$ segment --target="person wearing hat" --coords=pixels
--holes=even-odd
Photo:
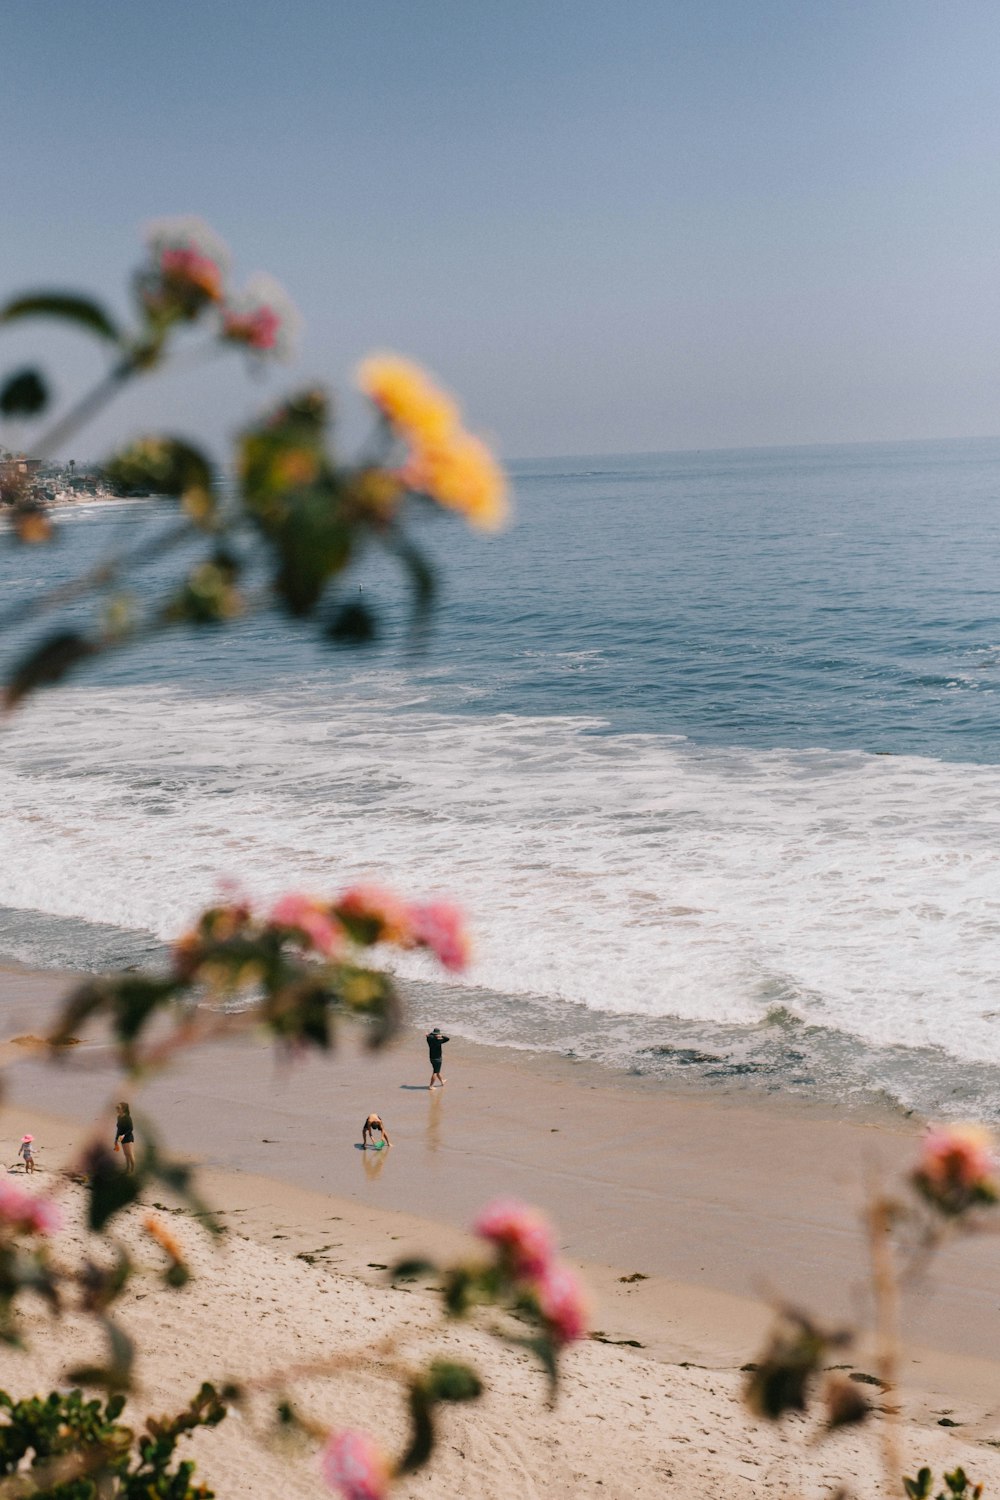
[[[441,1033],[440,1028],[435,1026],[431,1032],[427,1034],[426,1039],[428,1045],[430,1061],[432,1072],[429,1089],[433,1089],[436,1080],[442,1088],[446,1082],[441,1076],[441,1069],[443,1058],[443,1045],[448,1042],[449,1038]]]
[[[34,1173],[35,1167],[33,1152],[33,1136],[30,1134],[25,1134],[22,1138],[22,1140],[18,1154],[24,1161],[26,1173]]]

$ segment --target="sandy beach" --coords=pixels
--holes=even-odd
[[[898,1170],[911,1156],[919,1122],[847,1118],[740,1095],[677,1094],[560,1060],[474,1047],[454,1038],[446,1055],[447,1089],[428,1095],[423,1038],[410,1035],[375,1059],[348,1043],[333,1057],[280,1065],[264,1042],[247,1038],[190,1056],[132,1100],[138,1115],[154,1120],[174,1150],[201,1163],[204,1193],[232,1230],[222,1251],[180,1218],[198,1275],[179,1299],[145,1289],[131,1293],[126,1317],[143,1346],[143,1400],[158,1407],[183,1400],[200,1379],[273,1371],[335,1351],[370,1347],[397,1326],[415,1348],[464,1349],[484,1369],[490,1392],[478,1408],[449,1412],[431,1470],[402,1485],[402,1494],[533,1495],[654,1495],[669,1482],[715,1495],[824,1494],[847,1475],[864,1495],[879,1493],[874,1436],[855,1432],[811,1447],[803,1421],[765,1431],[741,1407],[742,1366],[757,1353],[770,1319],[767,1298],[780,1295],[830,1317],[868,1320],[864,1252],[856,1220],[870,1174]],[[596,1338],[568,1351],[564,1387],[554,1416],[545,1409],[543,1381],[528,1361],[464,1327],[442,1331],[428,1292],[385,1288],[382,1268],[410,1250],[457,1257],[472,1248],[464,1229],[484,1200],[510,1192],[542,1206],[559,1225],[562,1252],[580,1267],[594,1296]],[[961,1463],[980,1478],[1000,1480],[1000,1370],[993,1363],[1000,1274],[994,1242],[985,1239],[949,1250],[913,1311],[907,1359],[903,1455],[909,1467]],[[24,1045],[6,1045],[8,1089],[0,1126],[11,1162],[22,1130],[36,1134],[42,1186],[75,1156],[107,1100],[121,1091],[103,1046],[86,1041],[63,1067],[40,1063]],[[317,1494],[314,1459],[249,1442],[245,1418],[195,1440],[200,1463],[223,1495]],[[306,1383],[307,1404],[320,1421],[366,1424],[393,1450],[402,1442],[403,1422],[384,1356],[375,1352],[347,1377]],[[8,1038],[37,1031],[65,976],[10,970],[3,973],[3,1024]],[[27,1355],[8,1356],[4,1384],[18,1389],[56,1379],[70,1348],[93,1335],[41,1328]],[[371,1107],[381,1110],[395,1143],[391,1152],[360,1151],[360,1121]],[[871,1372],[865,1341],[844,1357],[855,1374]]]

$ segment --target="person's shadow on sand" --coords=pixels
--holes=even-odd
[[[408,1091],[427,1091],[427,1085],[422,1084],[418,1085],[403,1084],[399,1086],[401,1090]]]

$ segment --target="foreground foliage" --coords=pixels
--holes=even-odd
[[[226,1416],[226,1406],[207,1382],[186,1409],[172,1418],[149,1418],[141,1434],[118,1421],[126,1405],[124,1395],[111,1396],[104,1404],[98,1399],[85,1401],[80,1390],[14,1401],[6,1392],[0,1390],[0,1477],[17,1475],[20,1482],[0,1479],[0,1495],[43,1495],[54,1500],[210,1500],[214,1493],[205,1486],[192,1484],[194,1465],[191,1460],[173,1461],[179,1440],[199,1427],[216,1427]]]
[[[399,563],[411,594],[411,633],[420,640],[435,603],[435,571],[408,523],[419,514],[452,513],[485,530],[503,524],[507,510],[504,476],[486,447],[464,429],[457,405],[416,366],[395,355],[378,355],[363,363],[357,378],[376,415],[372,435],[358,459],[345,459],[333,444],[330,398],[316,387],[296,392],[243,430],[228,466],[215,462],[195,440],[171,434],[142,435],[106,459],[104,473],[119,492],[171,500],[174,513],[165,526],[69,582],[45,589],[0,615],[0,630],[26,627],[71,605],[75,613],[32,640],[7,673],[2,697],[7,710],[130,644],[176,628],[219,629],[252,610],[272,609],[291,624],[308,621],[332,647],[364,646],[381,628],[377,607],[346,582],[347,573],[373,548]],[[348,1500],[378,1500],[397,1478],[424,1465],[433,1450],[440,1407],[476,1400],[484,1386],[478,1372],[454,1360],[431,1357],[418,1371],[399,1363],[412,1428],[404,1451],[392,1460],[364,1432],[329,1432],[300,1405],[292,1372],[250,1383],[230,1370],[219,1395],[207,1382],[188,1410],[172,1420],[148,1419],[140,1437],[118,1422],[141,1355],[115,1309],[141,1268],[118,1226],[152,1187],[185,1204],[210,1234],[222,1234],[187,1165],[173,1160],[139,1116],[135,1172],[126,1174],[101,1139],[87,1145],[72,1174],[85,1187],[85,1226],[104,1241],[104,1254],[69,1261],[59,1244],[61,1213],[53,1199],[0,1183],[0,1339],[21,1341],[20,1299],[39,1295],[54,1316],[83,1312],[104,1330],[107,1353],[102,1363],[66,1372],[76,1384],[109,1392],[105,1406],[79,1393],[2,1402],[0,1494],[37,1494],[75,1500],[109,1496],[196,1496],[190,1461],[171,1467],[175,1446],[185,1431],[221,1422],[228,1408],[271,1392],[277,1426],[297,1429],[320,1447],[322,1476]],[[282,1050],[332,1049],[340,1021],[355,1021],[371,1047],[384,1046],[401,1022],[401,1002],[391,978],[368,954],[379,945],[424,949],[450,971],[464,968],[471,949],[460,912],[446,900],[407,901],[379,886],[356,886],[333,897],[290,892],[264,912],[235,890],[209,906],[175,945],[168,970],[114,974],[88,980],[68,996],[47,1043],[63,1062],[78,1034],[99,1025],[113,1041],[122,1071],[137,1085],[190,1046],[263,1025]],[[0,307],[0,324],[55,318],[97,341],[110,357],[106,376],[31,444],[38,458],[54,453],[124,388],[173,360],[241,350],[255,361],[288,352],[298,317],[282,290],[265,277],[231,291],[228,251],[198,220],[168,220],[150,227],[146,256],[134,278],[130,324],[88,296],[61,290],[30,292]],[[586,1300],[573,1274],[554,1257],[552,1233],[530,1209],[507,1203],[489,1210],[478,1225],[487,1256],[445,1269],[444,1317],[467,1317],[491,1307],[500,1315],[489,1331],[536,1354],[554,1391],[560,1350],[586,1330]],[[0,413],[27,428],[48,410],[51,386],[42,370],[15,371],[0,388]],[[57,523],[27,483],[16,482],[0,496],[19,544],[45,545]],[[147,1213],[142,1226],[165,1292],[182,1287],[192,1275],[181,1246],[160,1217]],[[340,1372],[349,1356],[333,1355],[312,1376]],[[412,1279],[421,1267],[396,1267]]]

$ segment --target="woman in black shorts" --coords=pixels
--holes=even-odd
[[[122,1101],[117,1107],[117,1120],[115,1141],[116,1145],[120,1142],[126,1165],[127,1173],[133,1173],[135,1168],[134,1151],[134,1129],[128,1103]]]

